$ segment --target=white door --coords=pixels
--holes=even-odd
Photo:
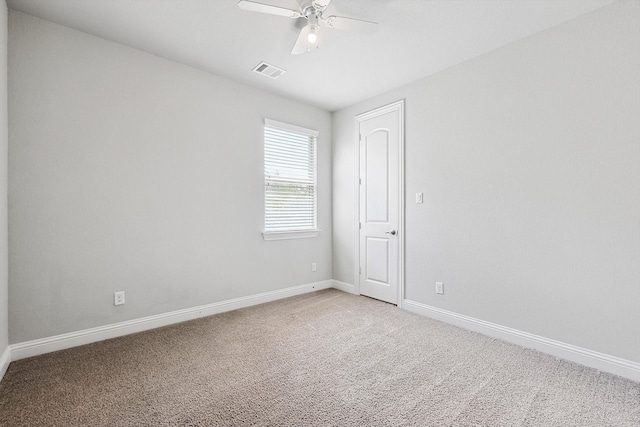
[[[401,150],[403,121],[402,103],[397,103],[356,117],[359,142],[359,283],[360,294],[398,305],[401,268],[400,262],[401,238],[400,233],[402,205],[401,196]]]

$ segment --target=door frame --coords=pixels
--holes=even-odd
[[[398,186],[398,231],[398,285],[397,306],[401,309],[404,300],[405,288],[404,278],[405,266],[404,258],[405,246],[405,228],[404,224],[405,212],[405,197],[404,192],[405,170],[405,163],[404,148],[405,144],[404,131],[405,125],[404,110],[405,100],[403,99],[355,116],[354,157],[354,213],[354,279],[355,293],[360,295],[360,230],[359,226],[360,220],[360,145],[359,122],[367,120],[394,111],[398,112],[399,128],[399,160],[398,171],[399,175]]]

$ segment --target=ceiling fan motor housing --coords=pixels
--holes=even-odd
[[[311,7],[307,7],[303,12],[303,15],[307,18],[308,22],[309,25],[313,25],[317,26],[322,12],[318,12],[315,8]]]

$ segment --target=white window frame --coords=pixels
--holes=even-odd
[[[268,180],[268,176],[264,174],[264,200],[265,202],[263,214],[263,224],[265,224],[265,228],[262,233],[264,240],[281,240],[290,239],[313,238],[318,237],[320,230],[317,225],[318,221],[318,210],[317,195],[318,191],[317,181],[318,169],[317,164],[318,138],[319,132],[315,130],[294,125],[265,118],[264,123],[265,127],[288,131],[309,136],[314,138],[314,163],[314,198],[313,202],[314,218],[314,228],[297,229],[291,228],[292,229],[273,231],[275,230],[266,230],[266,216],[267,212],[266,201],[266,189]],[[263,149],[265,143],[263,131]],[[266,165],[263,158],[263,166]]]

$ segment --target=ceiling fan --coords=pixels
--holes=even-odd
[[[295,10],[248,0],[240,0],[237,5],[244,10],[288,17],[294,19],[306,19],[308,23],[301,30],[290,54],[296,55],[310,52],[318,47],[320,39],[320,23],[328,28],[334,28],[344,30],[351,30],[366,33],[370,33],[376,31],[378,23],[339,16],[323,16],[324,13],[331,0],[312,0],[310,5],[300,10]]]

